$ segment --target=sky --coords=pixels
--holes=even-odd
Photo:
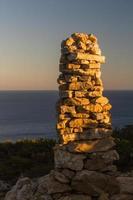
[[[102,54],[106,56],[106,63],[102,65],[102,77],[105,90],[133,90],[133,0],[0,0],[0,90],[55,90],[59,87],[56,82],[59,72],[60,45],[62,40],[70,36],[74,32],[79,32],[94,33],[98,38],[100,46],[102,50]]]

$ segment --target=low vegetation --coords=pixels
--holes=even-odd
[[[44,139],[40,138],[42,139],[31,140],[27,140],[17,141],[16,143],[8,142],[0,143],[0,180],[11,181],[15,182],[19,176],[28,176],[32,178],[33,178],[47,174],[53,167],[53,148],[55,144],[55,140],[49,139]]]
[[[133,170],[133,125],[128,125],[123,128],[119,129],[118,128],[114,129],[113,134],[113,135],[115,138],[116,144],[116,148],[120,156],[120,158],[118,162],[116,163],[118,167],[119,170],[124,172]]]
[[[30,140],[26,140],[18,141],[14,143],[8,141],[3,143],[0,143],[0,180],[4,180],[13,183],[21,176],[28,176],[32,178],[34,178],[45,175],[46,174],[54,167],[53,150],[54,144],[55,146],[56,141],[51,139],[44,139],[40,138],[42,139]],[[115,138],[116,142],[116,148],[118,152],[120,155],[120,160],[116,163],[120,171],[126,171],[133,170],[133,126],[127,126],[121,129],[114,129],[113,134]]]

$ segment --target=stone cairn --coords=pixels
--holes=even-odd
[[[120,158],[114,149],[115,143],[113,137],[111,136],[112,132],[111,125],[111,117],[110,112],[111,106],[108,99],[103,96],[103,86],[101,78],[100,64],[105,62],[105,57],[101,55],[101,51],[98,44],[97,38],[92,34],[75,33],[61,43],[61,56],[59,68],[61,73],[58,78],[60,99],[57,104],[58,117],[57,130],[59,139],[59,143],[54,147],[55,165],[55,170],[51,171],[48,178],[48,199],[59,200],[109,200],[113,198],[111,197],[119,192],[119,185],[116,179],[116,166],[112,163]]]

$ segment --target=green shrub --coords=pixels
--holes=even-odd
[[[40,138],[41,139],[31,140],[26,140],[18,141],[14,143],[8,142],[0,143],[0,179],[4,180],[8,180],[15,181],[19,176],[24,175],[31,177],[35,177],[46,174],[47,173],[53,168],[53,161],[54,163],[53,154],[53,148],[55,144],[55,140],[50,139],[46,139]]]
[[[119,169],[120,170],[122,171],[133,170],[133,126],[131,125],[127,126],[123,127],[125,128],[120,129],[116,129],[113,131],[113,135],[115,138],[116,144],[116,148],[120,156],[120,160],[116,163]]]

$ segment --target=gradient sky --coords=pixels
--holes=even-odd
[[[0,90],[7,90],[14,89],[12,90],[48,89],[57,89],[57,85],[56,80],[59,73],[58,68],[60,53],[60,42],[74,32],[82,32],[93,33],[97,36],[104,55],[106,56],[106,64],[102,65],[102,76],[105,89],[133,89],[133,0],[0,0]]]

